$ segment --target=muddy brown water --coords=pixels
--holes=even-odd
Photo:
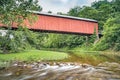
[[[67,61],[66,62],[62,61],[58,62],[50,61],[52,62],[36,62],[32,63],[20,62],[15,62],[11,64],[12,65],[6,68],[0,68],[0,80],[120,80],[120,65],[119,63],[111,62],[107,62],[101,63],[97,65],[92,65],[80,63],[80,60],[78,56],[72,55],[72,58],[67,59]],[[69,61],[71,62],[68,62]]]
[[[120,80],[120,64],[118,63],[111,63],[107,62],[99,64],[98,66],[94,66],[86,64],[72,63],[67,63],[69,62],[63,63],[51,63],[39,62],[41,63],[36,63],[28,64],[24,63],[22,64],[18,63],[14,63],[11,67],[5,69],[1,69],[0,72],[0,80]]]

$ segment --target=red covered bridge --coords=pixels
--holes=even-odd
[[[29,29],[34,30],[43,31],[54,32],[63,33],[78,34],[90,35],[94,33],[94,32],[96,28],[96,33],[98,33],[98,22],[96,20],[81,18],[74,17],[61,15],[57,15],[45,13],[36,12],[32,12],[36,14],[38,18],[36,22],[31,25],[29,25],[29,24],[26,20],[25,22],[27,25]]]

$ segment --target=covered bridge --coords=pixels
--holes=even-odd
[[[41,31],[56,32],[61,33],[76,34],[90,35],[94,33],[96,30],[97,35],[98,33],[98,22],[95,20],[91,19],[81,18],[69,16],[60,15],[47,13],[43,13],[34,11],[33,13],[36,15],[37,15],[38,18],[37,21],[35,21],[31,26],[26,20],[25,23],[29,29],[34,30]]]

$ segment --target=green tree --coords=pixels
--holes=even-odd
[[[26,27],[24,26],[23,25],[23,21],[27,19],[27,20],[32,21],[33,21],[33,16],[30,15],[34,14],[29,11],[40,11],[43,9],[38,5],[38,1],[36,0],[0,0],[0,23],[2,23],[5,27],[6,25],[7,31],[7,32],[5,36],[1,36],[0,34],[0,47],[3,52],[4,53],[12,51],[13,52],[17,52],[20,48],[24,49],[26,46],[21,43],[24,39],[26,42],[26,40],[30,43],[34,43],[33,39],[34,40],[32,37],[34,36],[30,35],[31,34],[27,31],[29,30],[26,31],[24,30],[22,31],[14,32],[13,33],[12,28],[14,25],[15,23],[17,27]],[[10,38],[11,34],[13,37],[14,38]],[[24,32],[25,34],[22,33]]]
[[[23,30],[19,30],[19,29],[16,31],[10,31],[12,30],[6,31],[6,35],[2,36],[1,34],[0,37],[0,50],[3,52],[1,53],[6,53],[15,52],[24,51],[24,50],[32,47],[36,48],[36,46],[38,43],[38,38],[37,40],[38,34],[35,33],[31,31],[26,28],[23,28]]]
[[[84,6],[80,12],[79,12],[78,16],[81,17],[87,18],[96,19],[98,18],[98,12],[99,14],[98,10],[95,9],[91,7]]]
[[[108,19],[104,26],[104,30],[102,31],[104,31],[104,35],[97,45],[95,46],[95,50],[105,50],[109,49],[117,51],[120,51],[120,36],[119,38],[120,32],[120,15],[118,16],[117,17]]]
[[[120,4],[120,0],[112,0],[111,4],[112,2],[112,7],[115,13],[116,12],[120,12],[120,6],[119,8]]]
[[[96,8],[94,9],[99,9],[101,5],[105,5],[110,3],[109,2],[108,0],[101,0],[93,2],[91,7]]]
[[[35,0],[0,0],[0,23],[1,23],[7,26],[8,27],[14,26],[12,25],[15,23],[17,23],[17,26],[20,26],[23,22],[24,20],[28,18],[28,15],[30,18],[31,13],[29,11],[33,10],[37,11],[36,10],[38,11],[39,10],[40,12],[41,8],[37,3],[39,1]]]
[[[120,0],[112,0],[111,5],[112,3],[112,11],[111,16],[115,17],[119,15],[120,11],[120,6],[119,8],[120,2]]]
[[[64,47],[68,48],[72,48],[80,46],[85,42],[85,37],[79,35],[75,35],[63,34],[65,35],[61,34],[57,34],[53,33],[51,34],[47,34],[46,38],[42,39],[41,43],[42,41],[42,45],[45,45],[42,47],[49,48],[64,48]]]
[[[79,14],[82,8],[78,6],[75,7],[70,9],[68,13],[69,16],[73,16],[78,17]]]

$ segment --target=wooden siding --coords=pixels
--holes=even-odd
[[[51,31],[60,32],[73,33],[82,34],[86,34],[90,35],[88,34],[93,34],[95,29],[96,29],[96,33],[98,33],[98,23],[93,21],[85,20],[74,19],[68,18],[59,17],[55,16],[45,15],[40,14],[36,14],[38,18],[36,22],[32,23],[32,24],[31,26],[27,20],[25,21],[25,25],[30,29],[36,30]]]

